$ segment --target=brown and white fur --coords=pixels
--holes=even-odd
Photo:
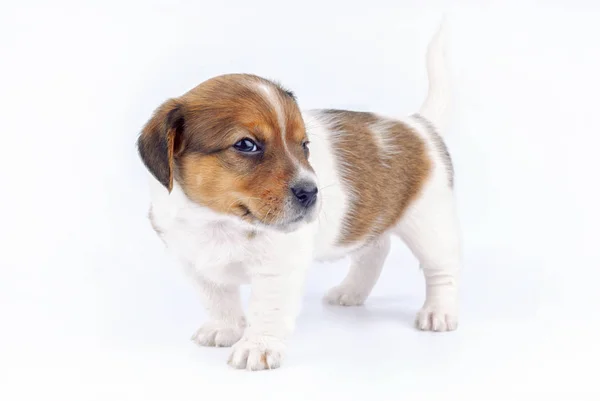
[[[436,130],[442,128],[447,96],[441,31],[437,32],[428,49],[429,94],[419,114],[401,120],[368,113],[333,110],[300,111],[292,94],[271,81],[252,75],[236,74],[212,78],[183,95],[161,105],[144,128],[138,142],[140,155],[150,173],[151,191],[150,219],[155,230],[197,284],[209,317],[192,338],[203,346],[234,346],[228,363],[233,367],[252,370],[278,368],[283,360],[286,336],[292,331],[299,308],[306,271],[314,260],[329,260],[349,255],[352,260],[347,278],[325,296],[328,302],[347,306],[363,304],[376,283],[390,247],[390,235],[400,236],[419,260],[426,280],[426,300],[415,321],[420,330],[447,331],[457,327],[457,274],[460,264],[459,240],[453,195],[453,169],[445,145]],[[239,285],[251,283],[251,297],[246,314],[241,307]],[[300,188],[311,193],[318,189],[314,204],[296,193]]]

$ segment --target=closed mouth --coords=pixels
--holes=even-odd
[[[273,225],[287,231],[288,230],[292,228],[295,224],[300,222],[304,220],[305,216],[301,214],[292,219],[289,220],[284,223]]]
[[[300,214],[293,218],[285,222],[277,223],[266,223],[261,220],[254,215],[249,209],[249,208],[242,204],[239,204],[239,207],[242,212],[240,218],[248,222],[255,223],[266,226],[275,227],[283,229],[287,228],[290,225],[297,223],[301,221],[305,218],[305,214]]]

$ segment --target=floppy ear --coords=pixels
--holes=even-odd
[[[181,106],[176,100],[170,99],[160,106],[154,113],[152,117],[146,124],[142,131],[137,143],[140,156],[144,164],[156,179],[171,192],[173,186],[174,164],[175,158],[180,154],[183,147],[182,140],[182,134],[184,126],[184,120]]]

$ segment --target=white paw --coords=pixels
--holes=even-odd
[[[455,303],[456,302],[450,301],[445,302],[440,300],[432,302],[426,302],[417,315],[415,323],[418,329],[426,331],[434,331],[438,332],[445,331],[452,331],[456,329],[458,324],[458,315]]]
[[[236,343],[243,336],[244,327],[220,321],[212,321],[205,324],[192,336],[192,340],[199,345],[203,346],[224,347],[229,347]]]
[[[332,288],[328,291],[324,298],[327,303],[334,305],[351,306],[355,306],[362,305],[365,301],[368,295],[363,292],[357,290],[357,289],[341,285]]]
[[[234,345],[231,355],[228,362],[230,366],[238,369],[255,370],[274,369],[280,366],[284,356],[285,346],[283,342],[277,338],[261,336],[259,337],[244,338]]]

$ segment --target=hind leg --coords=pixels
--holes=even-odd
[[[385,234],[380,237],[351,255],[351,263],[348,274],[342,282],[337,286],[330,289],[325,297],[327,303],[348,306],[362,305],[370,294],[380,275],[385,260],[390,250],[390,238],[389,234]]]
[[[460,245],[457,220],[454,208],[454,201],[450,187],[434,191],[427,191],[407,212],[405,216],[398,226],[396,231],[402,238],[419,261],[425,278],[426,290],[426,298],[423,306],[416,316],[416,327],[422,330],[441,331],[450,331],[456,329],[458,322],[458,299],[457,290],[458,272],[460,265]]]

